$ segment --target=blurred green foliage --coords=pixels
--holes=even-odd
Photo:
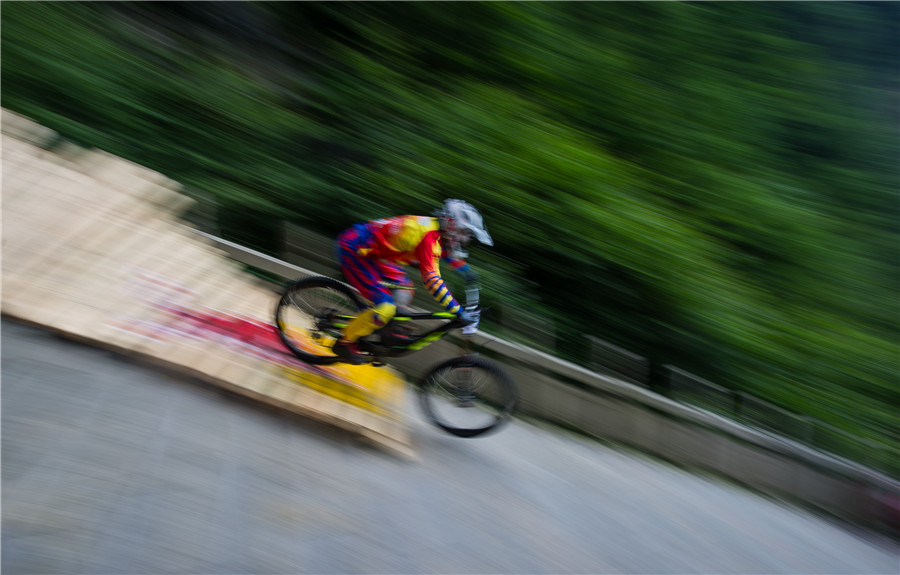
[[[331,234],[360,219],[429,211],[444,197],[463,197],[482,209],[497,246],[472,256],[483,276],[489,304],[511,304],[556,323],[559,354],[583,360],[583,333],[591,333],[649,357],[657,367],[667,362],[893,448],[898,437],[898,109],[898,28],[900,5],[874,2],[733,3],[729,2],[458,2],[201,2],[75,3],[15,2],[2,7],[2,103],[83,145],[95,146],[148,166],[217,201],[224,236],[273,251],[282,218]]]

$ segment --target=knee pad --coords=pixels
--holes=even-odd
[[[397,308],[405,308],[411,305],[414,295],[414,289],[393,289],[392,292]]]

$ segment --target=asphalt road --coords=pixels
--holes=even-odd
[[[899,573],[897,544],[711,478],[695,475],[655,460],[519,421],[490,437],[467,440],[446,436],[411,414],[420,458],[406,462],[362,444],[350,435],[248,402],[189,379],[6,320],[2,322],[2,570],[3,574],[300,573],[554,573],[756,573]]]

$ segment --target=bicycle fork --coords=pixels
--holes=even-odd
[[[474,407],[476,398],[475,389],[474,372],[471,362],[467,366],[464,362],[455,372],[455,377],[456,381],[454,381],[456,403],[458,407],[465,408]],[[464,342],[461,356],[465,359],[471,360],[476,355],[472,351],[472,341],[470,337],[464,337]]]

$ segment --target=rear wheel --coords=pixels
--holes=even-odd
[[[463,356],[448,360],[435,368],[425,378],[420,388],[420,401],[424,412],[432,424],[452,434],[462,437],[474,437],[496,429],[509,419],[516,406],[518,395],[513,381],[499,365],[475,356]]]
[[[300,359],[311,364],[329,364],[339,362],[338,358],[331,352],[332,345],[342,334],[346,324],[368,305],[365,301],[351,286],[337,280],[322,276],[316,276],[298,280],[288,285],[278,303],[275,312],[275,323],[280,337],[287,347]]]

